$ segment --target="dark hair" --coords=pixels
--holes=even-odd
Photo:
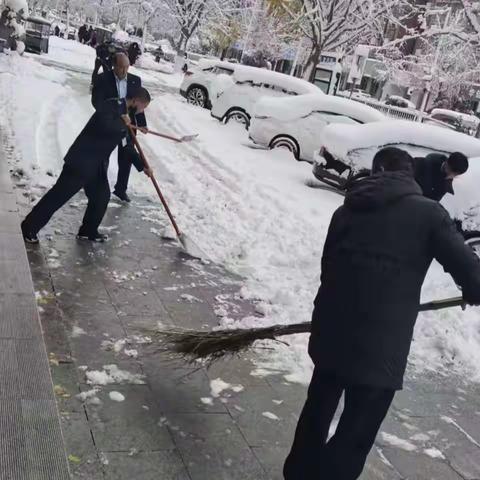
[[[127,99],[137,99],[145,103],[149,103],[151,102],[151,98],[150,94],[147,89],[143,88],[144,87],[139,87],[127,95]]]
[[[463,154],[459,152],[454,152],[448,157],[447,161],[448,165],[453,172],[459,175],[463,174],[468,170],[469,166],[469,162],[467,157]]]
[[[372,173],[375,174],[383,171],[392,172],[400,171],[407,172],[413,175],[414,167],[414,163],[413,159],[408,152],[394,147],[387,147],[378,151],[373,160],[372,165]]]

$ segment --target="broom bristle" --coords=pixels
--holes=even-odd
[[[207,332],[203,331],[173,329],[147,332],[166,348],[169,352],[179,356],[190,362],[202,360],[210,364],[226,356],[237,354],[249,348],[258,340],[263,340],[267,339],[276,340],[277,337],[296,333],[306,333],[310,331],[310,323],[291,325],[276,325],[269,327],[248,329],[220,330]]]

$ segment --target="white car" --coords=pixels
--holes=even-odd
[[[480,124],[480,119],[475,116],[463,113],[445,109],[436,108],[432,110],[429,116],[424,119],[424,123],[430,123],[445,128],[462,132],[471,135],[475,134]]]
[[[348,177],[362,170],[371,168],[373,158],[378,150],[385,147],[394,146],[407,151],[414,157],[423,157],[431,153],[441,153],[447,155],[456,151],[461,152],[471,158],[480,156],[480,140],[464,134],[432,125],[400,120],[391,120],[387,122],[370,123],[363,125],[332,125],[325,127],[322,134],[321,149],[316,154],[313,171],[317,179],[342,189]]]
[[[226,75],[232,75],[236,65],[229,62],[223,62],[219,60],[209,60],[201,59],[198,64],[198,68],[193,71],[187,71],[180,87],[180,94],[186,98],[189,103],[204,108],[211,108],[211,87],[217,76],[221,74]]]
[[[359,124],[382,121],[388,121],[384,115],[373,108],[355,101],[335,96],[314,93],[290,97],[276,98],[264,97],[257,102],[249,131],[249,137],[255,144],[268,148],[285,148],[291,151],[297,160],[314,161],[314,153],[318,148],[321,141],[323,128],[332,123],[339,124]]]
[[[211,115],[221,121],[227,122],[231,120],[237,120],[248,128],[253,114],[256,102],[262,97],[284,97],[302,95],[312,93],[319,95],[323,94],[318,87],[304,80],[281,73],[259,68],[237,65],[229,80],[220,78],[215,87],[215,93],[212,103]]]

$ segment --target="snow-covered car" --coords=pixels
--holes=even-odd
[[[241,65],[236,65],[228,82],[224,78],[219,80],[215,86],[215,94],[212,100],[212,106],[211,115],[215,118],[226,123],[232,119],[244,124],[248,129],[255,105],[261,97],[284,97],[302,95],[312,93],[324,95],[318,87],[304,80],[284,74],[260,68]]]
[[[365,169],[370,169],[374,155],[379,149],[390,146],[394,146],[406,150],[414,157],[423,157],[431,153],[449,154],[458,151],[464,153],[468,158],[480,157],[480,140],[464,134],[431,125],[400,120],[391,120],[387,122],[370,123],[363,125],[331,125],[324,128],[322,135],[321,149],[315,155],[313,171],[316,178],[341,190],[352,176]]]
[[[314,153],[321,141],[323,128],[330,124],[359,124],[388,120],[383,114],[371,107],[345,98],[317,93],[278,98],[262,97],[256,104],[249,131],[249,137],[257,145],[267,148],[285,148],[291,151],[296,159],[314,162]]]
[[[217,76],[221,74],[226,75],[232,75],[234,71],[235,65],[231,63],[218,60],[207,60],[203,59],[199,61],[197,70],[188,70],[185,75],[182,83],[180,87],[180,94],[187,99],[188,103],[205,108],[211,108],[211,87]]]
[[[401,108],[413,109],[414,110],[416,109],[416,105],[412,102],[400,96],[394,95],[389,95],[385,102],[386,105],[393,106]]]
[[[437,108],[431,111],[429,116],[424,119],[424,123],[433,124],[445,128],[457,131],[471,135],[475,135],[480,125],[480,119],[476,116],[450,110]]]

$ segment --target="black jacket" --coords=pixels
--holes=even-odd
[[[109,72],[104,72],[98,76],[93,86],[91,99],[93,107],[96,109],[99,104],[100,106],[104,100],[111,98],[117,98],[119,94],[118,93],[115,77],[113,71],[107,71]],[[132,93],[138,88],[142,86],[140,77],[129,73],[127,75],[127,95]],[[143,113],[135,115],[130,115],[131,117],[132,123],[140,127],[147,127],[146,117]]]
[[[401,389],[419,304],[421,287],[433,258],[437,259],[463,289],[465,299],[472,303],[480,302],[480,261],[457,231],[448,214],[439,203],[425,198],[416,182],[406,174],[397,172],[372,176],[353,185],[347,194],[344,205],[337,210],[332,219],[324,248],[322,263],[321,286],[315,299],[309,352],[317,368],[335,373],[348,384],[367,385],[393,389]]]
[[[433,200],[440,201],[446,193],[454,194],[452,183],[452,180],[446,180],[442,167],[447,158],[445,155],[439,154],[430,154],[425,157],[419,157],[414,159],[415,171],[415,179],[422,189],[424,196]]]
[[[126,114],[126,105],[125,101],[114,98],[105,101],[99,105],[96,111],[89,120],[68,151],[64,159],[67,166],[77,175],[81,177],[86,181],[108,170],[109,158],[112,152],[126,134],[126,126],[120,115]],[[139,171],[143,170],[143,164],[138,156],[132,156],[132,161]]]

